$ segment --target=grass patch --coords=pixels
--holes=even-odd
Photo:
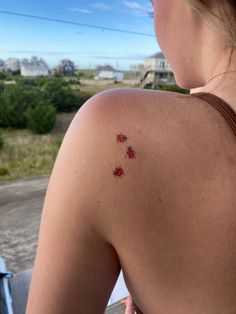
[[[88,85],[84,84],[78,85],[71,85],[71,88],[74,90],[80,90],[81,94],[84,95],[88,95],[92,96],[98,93],[108,89],[117,88],[122,88],[133,87],[135,86],[130,86],[121,82],[115,83],[108,83],[105,85],[99,85],[96,81],[94,85]]]
[[[0,153],[0,181],[12,179],[16,179],[43,175],[51,173],[56,157],[62,141],[60,137],[51,134],[47,135],[36,135],[28,130],[22,130],[0,129],[5,144]]]

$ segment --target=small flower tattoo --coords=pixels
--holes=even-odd
[[[120,143],[121,141],[121,143],[126,141],[128,139],[127,136],[121,133],[120,133],[115,137],[117,138],[117,142]]]
[[[134,150],[133,150],[131,146],[129,146],[128,149],[127,153],[126,153],[130,159],[136,158],[136,154]]]
[[[114,177],[115,176],[119,176],[119,177],[123,175],[124,174],[124,170],[120,167],[119,167],[115,168],[115,170],[113,172]]]

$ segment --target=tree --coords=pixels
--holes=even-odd
[[[71,60],[65,59],[63,60],[61,60],[58,66],[58,71],[61,75],[66,76],[75,76],[75,68],[74,64]]]

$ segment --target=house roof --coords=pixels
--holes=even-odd
[[[161,51],[157,53],[146,58],[147,59],[166,59],[166,58],[162,52]]]
[[[110,65],[106,65],[104,66],[99,66],[97,67],[97,71],[104,71],[115,72],[119,72],[111,66]]]

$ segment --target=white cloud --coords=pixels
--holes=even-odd
[[[111,10],[111,6],[105,3],[99,2],[97,3],[93,3],[92,6],[93,8],[105,11],[107,11]]]
[[[127,1],[123,1],[124,5],[131,9],[137,9],[141,10],[140,9],[142,10],[143,8],[144,7],[140,4],[136,2]]]
[[[150,8],[150,6],[146,6],[134,1],[130,1],[124,0],[123,3],[127,8],[129,8],[131,13],[136,16],[149,16]]]
[[[68,8],[69,11],[73,12],[77,12],[85,14],[90,14],[93,12],[90,10],[78,8]]]

